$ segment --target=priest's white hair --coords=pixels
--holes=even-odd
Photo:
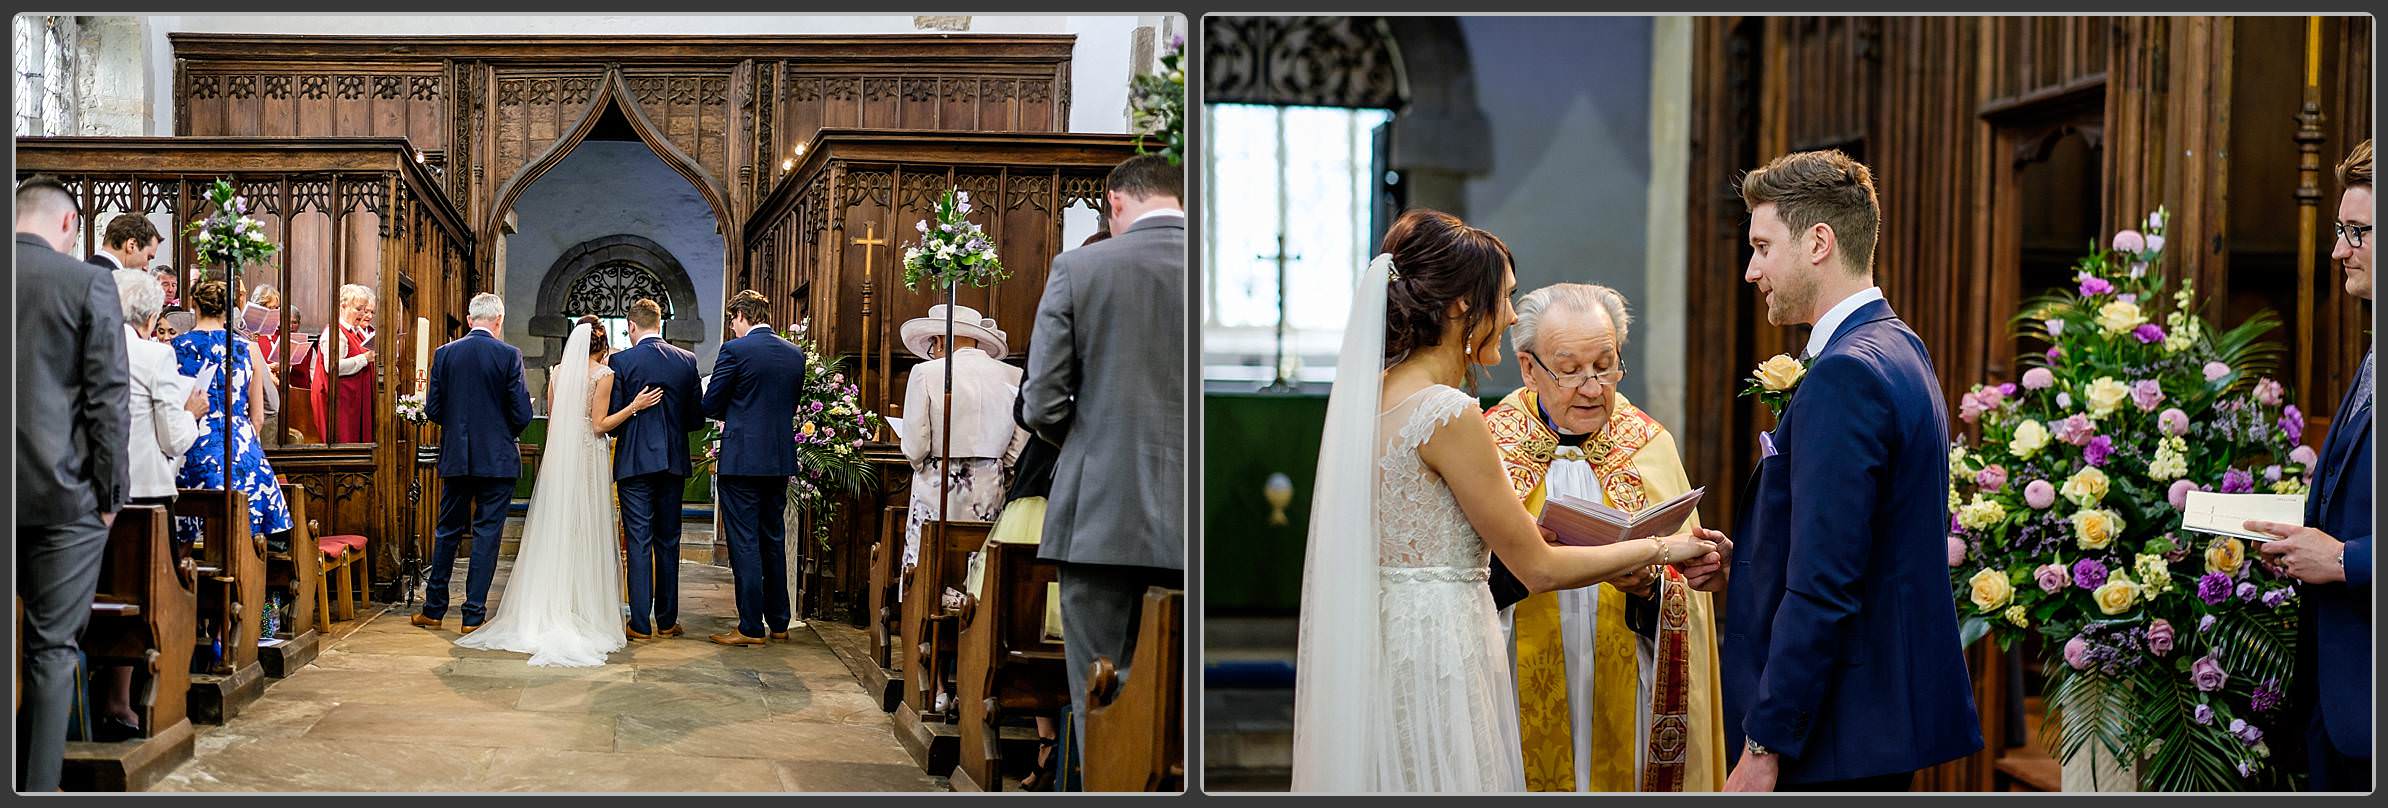
[[[1603,313],[1612,327],[1617,349],[1621,352],[1625,347],[1631,323],[1631,316],[1624,297],[1614,289],[1601,285],[1577,283],[1559,283],[1537,289],[1523,297],[1516,305],[1516,322],[1508,331],[1514,350],[1528,351],[1537,350],[1536,337],[1544,315],[1558,309],[1586,315],[1596,311]]]

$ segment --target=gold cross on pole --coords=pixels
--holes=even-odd
[[[865,237],[853,240],[852,244],[865,247],[865,255],[861,275],[862,282],[861,315],[861,355],[858,359],[858,374],[861,387],[867,400],[871,389],[873,361],[878,358],[872,351],[872,335],[878,324],[874,320],[872,307],[873,301],[873,281],[875,248],[888,246],[888,241],[877,236],[875,222],[866,222],[866,232]]]
[[[866,222],[866,237],[853,240],[853,244],[865,247],[865,260],[864,265],[866,280],[872,267],[875,248],[888,245],[887,241],[876,237],[875,222]]]

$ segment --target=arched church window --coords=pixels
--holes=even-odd
[[[64,135],[74,133],[74,109],[73,50],[77,26],[72,16],[18,15],[12,21],[14,75],[12,88],[15,101],[14,134],[20,136]]]
[[[633,303],[641,299],[651,299],[658,303],[666,320],[673,316],[673,307],[667,286],[655,272],[633,261],[614,259],[599,264],[574,281],[568,292],[564,307],[567,318],[576,319],[581,316],[593,314],[599,317],[610,345],[618,351],[629,346],[627,312]]]

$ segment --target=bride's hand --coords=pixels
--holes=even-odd
[[[1716,550],[1716,542],[1689,535],[1680,535],[1654,539],[1660,547],[1656,563],[1663,564],[1673,564],[1685,562],[1700,558]]]
[[[643,411],[660,403],[663,393],[662,389],[657,387],[648,387],[635,397],[632,404],[634,412]]]

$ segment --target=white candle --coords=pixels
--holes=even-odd
[[[415,371],[417,380],[427,380],[427,367],[430,355],[429,346],[429,322],[427,318],[418,317],[416,321]]]

